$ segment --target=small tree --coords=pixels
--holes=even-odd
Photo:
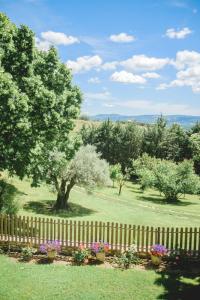
[[[49,161],[49,165],[47,175],[49,179],[48,182],[53,184],[57,192],[57,200],[55,204],[55,209],[66,209],[69,207],[68,202],[70,193],[72,189],[75,185],[83,186],[90,189],[96,186],[102,186],[110,184],[109,167],[108,163],[104,160],[100,159],[100,155],[95,151],[95,147],[90,145],[85,146],[81,146],[80,149],[76,152],[74,157],[71,161],[67,161],[62,153],[52,153],[51,158]]]
[[[115,181],[116,182],[118,178],[121,173],[121,165],[119,164],[114,164],[116,165],[111,165],[110,168],[110,177],[113,183],[113,189],[115,185]]]
[[[134,167],[139,178],[141,183],[146,187],[153,187],[162,193],[167,201],[177,201],[183,194],[190,193],[197,193],[199,188],[199,177],[195,174],[193,166],[193,162],[186,160],[178,164],[171,161],[163,160],[159,159],[151,158],[146,155],[135,162],[134,163]]]
[[[122,189],[126,182],[129,178],[130,177],[129,174],[129,170],[126,168],[123,174],[121,167],[117,175],[116,181],[117,180],[119,186],[119,190],[118,194],[120,197],[122,190]]]

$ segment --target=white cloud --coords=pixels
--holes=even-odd
[[[101,82],[99,78],[97,77],[92,77],[87,81],[90,83],[97,84]]]
[[[41,34],[41,38],[42,36],[43,40],[47,41],[51,44],[56,45],[70,45],[75,43],[79,43],[79,42],[78,38],[70,35],[68,36],[65,34],[60,32],[48,31],[46,32],[42,32]]]
[[[176,60],[173,62],[171,63],[178,69],[183,69],[188,66],[189,67],[194,66],[198,64],[200,64],[200,52],[184,50],[182,51],[177,52],[176,56]]]
[[[192,33],[192,32],[188,27],[184,27],[184,28],[178,31],[177,31],[173,28],[167,29],[166,34],[165,34],[168,38],[173,39],[183,39],[187,37],[188,35]]]
[[[97,55],[93,55],[95,56],[85,56],[79,57],[75,60],[77,61],[68,60],[66,63],[67,66],[75,73],[83,72],[88,71],[92,69],[98,68],[102,63],[102,59]]]
[[[144,70],[148,71],[152,71],[160,69],[170,63],[170,59],[168,58],[163,58],[149,57],[145,55],[135,55],[131,58],[121,62],[120,64],[126,68],[129,69],[139,71]]]
[[[110,36],[110,40],[113,42],[120,43],[127,43],[132,42],[136,39],[135,38],[133,35],[129,35],[126,33],[122,33],[118,34],[114,35],[114,34]]]
[[[115,72],[111,75],[110,79],[113,81],[117,82],[126,83],[143,84],[146,82],[146,79],[139,75],[136,75],[132,73],[124,71],[119,71],[121,72]]]
[[[171,87],[180,87],[187,86],[191,87],[193,92],[195,93],[199,93],[200,91],[200,65],[199,65],[188,68],[186,70],[182,70],[178,72],[177,71],[176,78],[178,78],[174,80],[167,84],[165,83],[160,85],[157,89],[163,90],[168,88]]]
[[[107,62],[103,64],[101,68],[104,70],[115,70],[117,66],[119,63],[120,62],[114,61],[112,62]]]
[[[168,83],[164,83],[160,84],[157,88],[159,90],[163,90],[172,87],[181,87],[186,86],[191,87],[193,92],[195,93],[199,93],[200,91],[200,54],[199,52],[184,50],[185,51],[181,51],[177,52],[176,59],[173,63],[174,66],[179,70],[176,74],[176,79]]]
[[[157,79],[161,77],[158,73],[152,72],[146,72],[148,73],[144,73],[143,72],[142,77],[150,79]]]

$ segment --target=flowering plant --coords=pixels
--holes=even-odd
[[[156,244],[152,246],[150,251],[151,255],[155,256],[159,256],[161,257],[165,255],[166,255],[167,251],[166,247],[162,245],[158,244]]]
[[[73,254],[74,261],[79,264],[83,263],[86,259],[87,260],[90,254],[90,250],[86,248],[85,247],[82,243],[80,246],[79,244],[79,247]]]
[[[45,243],[40,245],[40,251],[43,253],[47,253],[53,251],[59,252],[61,248],[60,242],[56,240],[54,241],[49,241]]]
[[[109,244],[107,242],[99,241],[101,242],[96,242],[92,244],[92,251],[94,251],[96,253],[101,253],[108,252],[109,248]]]

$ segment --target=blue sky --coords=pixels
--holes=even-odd
[[[5,12],[15,24],[27,24],[35,32],[37,47],[45,51],[52,45],[56,46],[62,61],[70,67],[74,75],[74,83],[79,85],[84,95],[84,101],[82,107],[82,112],[92,115],[103,113],[116,113],[129,115],[150,114],[179,114],[200,115],[200,0],[194,0],[114,0],[72,0],[65,1],[35,0],[0,0],[0,10]]]

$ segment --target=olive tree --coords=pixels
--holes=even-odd
[[[55,205],[56,209],[68,209],[69,196],[72,189],[75,185],[82,186],[88,189],[91,189],[96,186],[102,186],[109,185],[111,182],[109,174],[109,167],[108,163],[104,160],[100,158],[100,154],[96,152],[95,147],[90,145],[85,146],[81,146],[77,152],[75,153],[74,158],[70,160],[66,160],[64,154],[61,152],[52,152],[49,160],[49,164],[46,169],[47,173],[48,181],[46,182],[53,184],[57,192],[57,199]]]

